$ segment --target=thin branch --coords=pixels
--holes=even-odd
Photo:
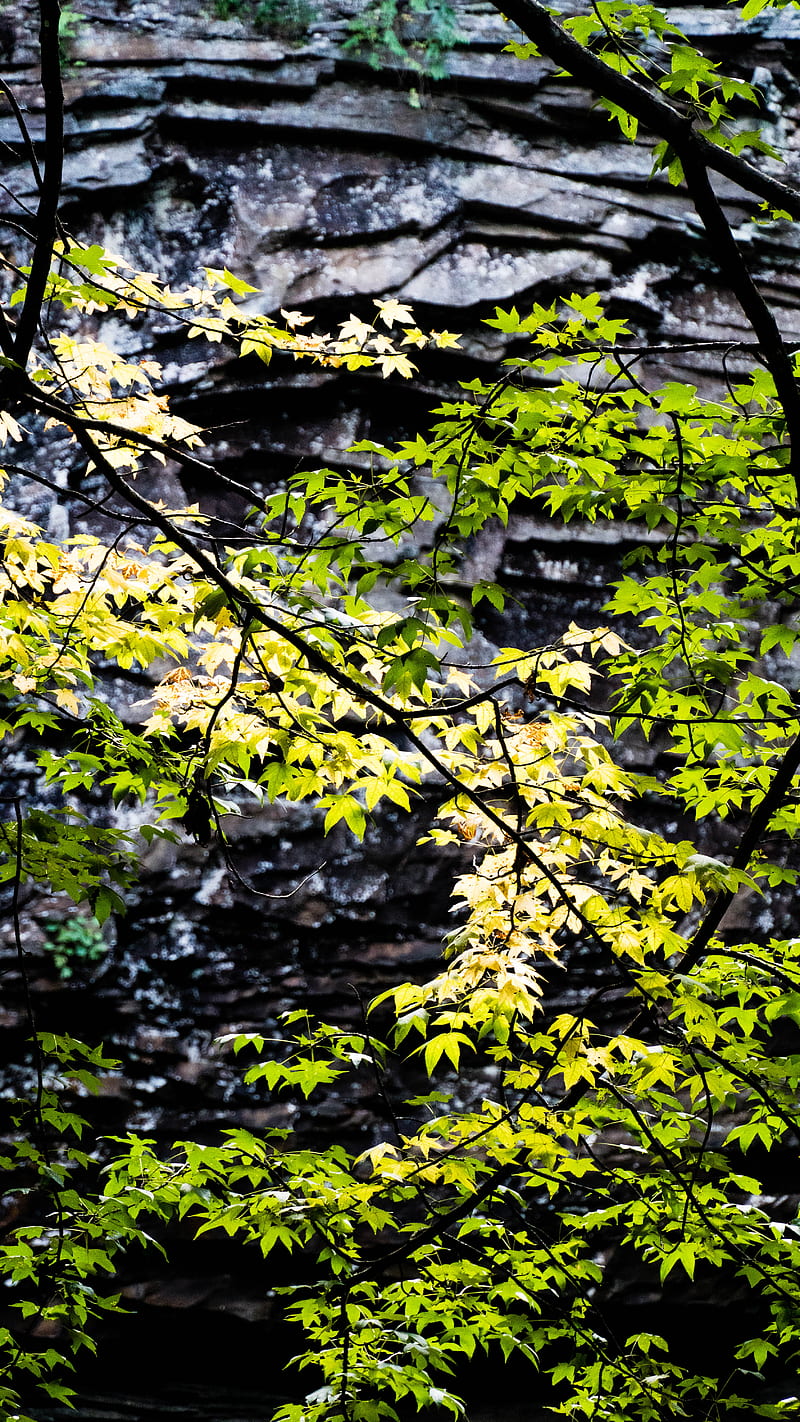
[[[91,437],[80,418],[67,411],[64,418],[74,432],[79,445],[103,474],[114,492],[177,545],[227,597],[230,608],[245,620],[255,620],[278,635],[298,651],[311,669],[329,678],[360,701],[369,705],[402,731],[415,749],[457,794],[466,798],[499,830],[503,838],[514,843],[524,860],[533,865],[554,890],[557,896],[590,939],[604,950],[613,952],[613,946],[572,899],[558,876],[500,814],[487,804],[474,790],[462,783],[409,725],[405,715],[366,682],[361,683],[328,659],[323,652],[270,612],[230,578],[166,513],[148,500],[123,479]]]
[[[13,90],[4,79],[0,76],[0,92],[4,93],[11,107],[19,127],[26,156],[37,188],[41,195],[43,188],[43,178],[36,154],[32,138],[23,114]]]
[[[64,108],[59,41],[60,0],[40,0],[40,31],[41,81],[45,104],[45,170],[37,213],[37,231],[29,278],[22,312],[18,324],[14,344],[14,358],[23,367],[26,363],[35,337],[50,272],[54,244],[58,229],[58,207],[61,195],[64,149]]]
[[[709,179],[706,164],[689,148],[682,158],[687,187],[696,209],[703,223],[714,258],[730,286],[758,339],[765,363],[773,379],[786,422],[790,453],[796,458],[800,449],[800,394],[791,359],[786,350],[775,316],[756,286]]]
[[[754,812],[731,861],[731,868],[745,870],[769,826],[770,821],[781,806],[795,775],[800,768],[800,732],[792,742],[775,771],[769,787]],[[699,962],[705,953],[725,914],[739,891],[730,889],[717,895],[712,901],[706,914],[679,965],[680,971],[683,975]]]

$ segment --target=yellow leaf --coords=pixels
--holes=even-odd
[[[413,313],[410,307],[393,299],[382,300],[374,298],[374,303],[378,308],[380,319],[391,329],[396,322],[409,322],[413,320]]]

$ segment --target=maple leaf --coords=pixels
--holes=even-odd
[[[438,348],[461,348],[458,335],[447,331],[438,332],[432,331],[430,337],[432,343]]]
[[[384,378],[395,372],[399,373],[406,378],[410,378],[414,373],[416,368],[410,360],[404,354],[397,352],[380,356],[378,360]]]
[[[378,307],[380,319],[390,328],[397,322],[409,322],[413,320],[413,313],[410,307],[392,298],[387,300],[374,299],[374,304]]]
[[[341,344],[354,340],[359,346],[375,334],[372,326],[362,321],[351,313],[348,320],[340,324],[339,330],[340,334],[337,348],[341,348]]]
[[[298,326],[306,324],[313,320],[312,316],[303,315],[301,312],[286,310],[281,308],[281,315],[290,327],[294,328]]]
[[[0,443],[4,444],[9,436],[16,442],[22,441],[22,432],[18,424],[8,412],[2,412],[0,415]]]

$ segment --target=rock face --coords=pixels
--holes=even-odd
[[[720,283],[692,209],[661,174],[652,180],[649,145],[622,143],[603,111],[538,60],[522,62],[502,52],[510,31],[488,4],[465,4],[449,79],[433,87],[398,69],[379,74],[344,49],[347,6],[322,6],[301,40],[257,34],[184,0],[98,0],[67,43],[68,140],[63,217],[72,231],[176,282],[193,278],[201,265],[227,266],[259,288],[253,311],[307,305],[323,327],[389,293],[414,304],[420,324],[464,332],[462,353],[436,356],[415,385],[386,387],[371,377],[266,370],[200,350],[166,326],[116,332],[129,355],[156,351],[178,411],[212,429],[209,452],[241,481],[266,489],[297,465],[342,464],[352,441],[420,428],[441,387],[491,367],[507,353],[500,334],[479,323],[497,303],[524,305],[572,289],[598,289],[647,341],[746,338],[743,317]],[[228,875],[220,857],[190,844],[146,858],[141,887],[105,958],[59,983],[46,951],[47,931],[68,912],[58,899],[31,901],[26,930],[42,1024],[106,1042],[125,1059],[125,1075],[110,1080],[96,1117],[103,1130],[141,1129],[165,1139],[235,1120],[255,1128],[288,1120],[296,1108],[268,1102],[241,1087],[238,1074],[208,1052],[215,1035],[241,1027],[274,1027],[280,1010],[297,1005],[358,1021],[364,1000],[392,979],[431,972],[447,922],[453,859],[431,859],[414,842],[432,807],[424,802],[415,820],[384,820],[358,852],[343,836],[323,841],[315,812],[275,810],[240,822],[236,864],[252,892]],[[471,548],[465,578],[506,576],[519,600],[512,637],[537,642],[569,620],[591,621],[624,545],[599,534],[560,529],[520,516],[504,536],[488,535]],[[711,37],[727,66],[756,79],[775,114],[772,139],[796,163],[800,22],[797,11],[765,12],[752,27],[752,40],[734,40],[727,7],[689,6],[674,13],[689,34]],[[750,225],[750,206],[731,184],[718,184],[728,209],[757,254],[758,273],[788,336],[800,340],[796,248],[793,230],[767,236]],[[44,122],[34,66],[32,7],[22,2],[6,13],[0,39],[9,57],[6,69],[38,141]],[[368,1144],[382,1106],[367,1078],[355,1095],[332,1106],[330,1119],[308,1118],[308,1128]],[[35,197],[12,114],[2,111],[0,138],[15,154],[0,194],[0,215],[14,218]],[[713,391],[719,378],[708,357],[690,351],[654,362],[663,377],[690,375]],[[12,996],[2,1018],[5,1057],[19,1061],[25,1026]],[[65,515],[37,494],[28,510],[61,532]],[[68,495],[73,456],[67,445],[48,455]],[[141,699],[143,687],[121,682],[110,689],[118,706]],[[577,964],[568,992],[579,995],[593,965]],[[487,622],[481,632],[490,642],[502,629]]]

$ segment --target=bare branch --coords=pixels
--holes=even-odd
[[[59,45],[60,0],[40,0],[41,81],[45,102],[45,170],[37,213],[36,237],[26,295],[14,342],[14,359],[23,367],[27,361],[41,315],[41,310],[52,260],[54,244],[58,229],[58,208],[61,194],[64,148],[64,106]]]

